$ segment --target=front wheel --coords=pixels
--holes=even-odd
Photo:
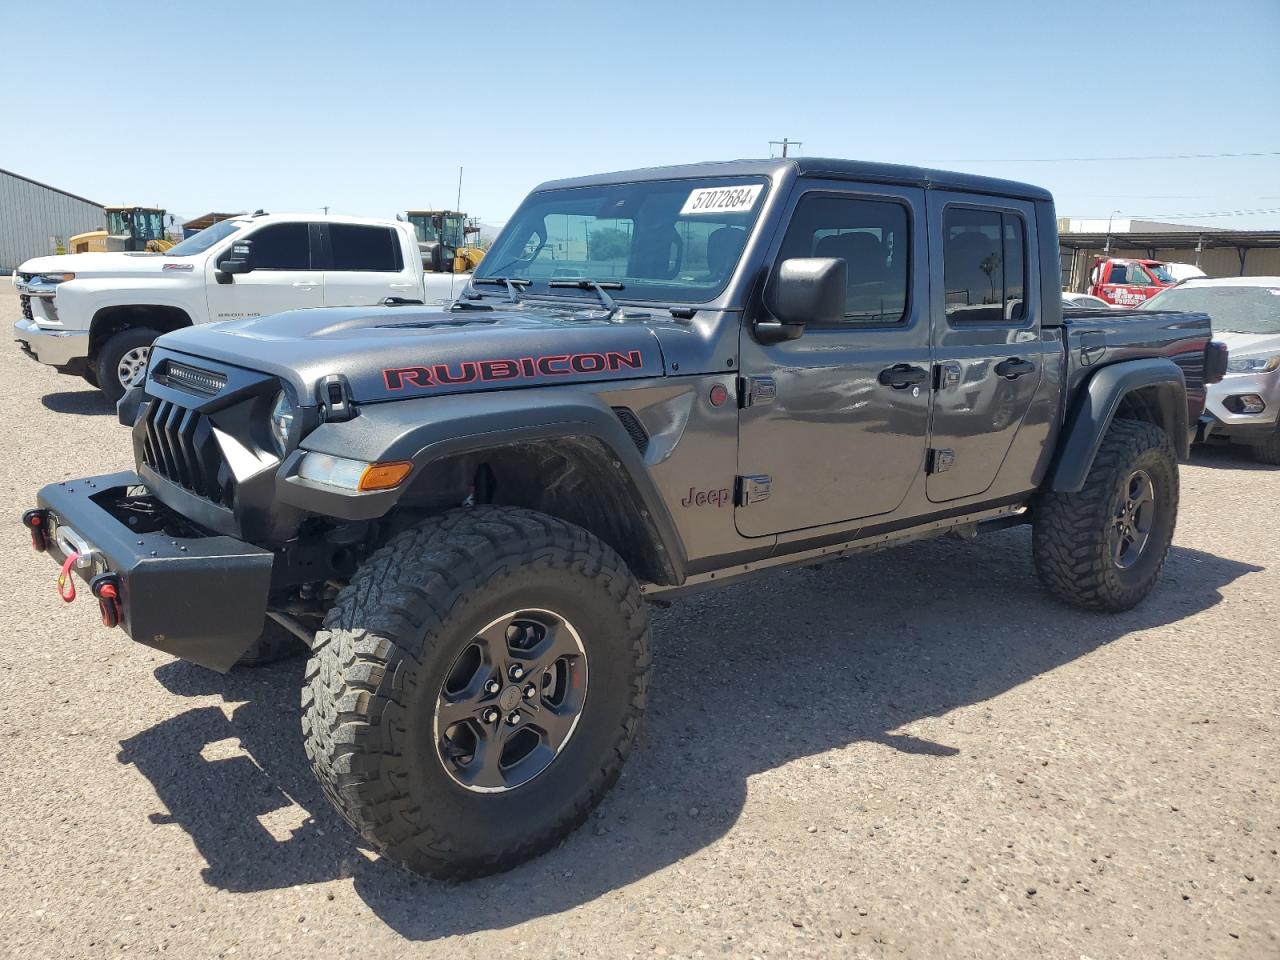
[[[549,848],[580,824],[617,778],[634,741],[645,703],[649,667],[647,614],[635,579],[615,552],[581,528],[532,511],[505,507],[481,507],[442,515],[396,536],[367,560],[340,594],[316,638],[303,692],[305,751],[322,786],[341,814],[382,854],[415,872],[443,879],[462,879],[504,870]]]
[[[137,379],[145,374],[152,343],[160,335],[158,331],[143,327],[129,327],[114,334],[98,349],[94,364],[94,371],[98,386],[112,403],[119,401],[126,391]]]
[[[1265,440],[1254,445],[1252,449],[1255,460],[1262,463],[1274,465],[1280,465],[1280,427],[1277,427]]]
[[[1115,420],[1107,431],[1082,489],[1075,493],[1046,492],[1034,511],[1033,546],[1037,574],[1048,589],[1060,599],[1085,608],[1112,611],[1129,610],[1149,594],[1160,576],[1173,536],[1179,499],[1178,460],[1166,433],[1156,425],[1139,421]]]

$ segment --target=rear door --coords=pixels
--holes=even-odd
[[[215,258],[210,259],[206,268],[206,296],[211,320],[216,321],[279,313],[287,310],[321,306],[323,302],[323,274],[318,265],[318,250],[314,257],[307,222],[277,222],[249,228],[234,235],[234,242],[249,240],[253,243],[253,270],[244,274],[219,276]]]
[[[1030,202],[932,190],[929,195],[931,260],[942,265],[942,286],[935,285],[931,308],[935,357],[935,392],[930,433],[930,461],[926,489],[929,500],[939,502],[980,495],[991,487],[1031,404],[1043,374],[1045,347],[1040,338],[1040,307],[1035,208]]]
[[[747,536],[760,536],[889,513],[899,506],[924,467],[930,395],[928,278],[924,191],[916,188],[802,180],[790,204],[784,235],[774,243],[771,277],[783,260],[794,257],[844,258],[849,269],[845,317],[831,325],[809,324],[798,339],[774,344],[760,344],[743,325],[740,370],[745,388],[739,416],[739,470],[748,496],[735,509],[737,530]],[[753,310],[768,315],[772,284]],[[768,486],[768,498],[756,498]]]
[[[391,226],[339,223],[330,222],[321,225],[329,253],[324,274],[324,304],[330,306],[374,304],[388,297],[422,299],[416,266],[406,260],[398,231]]]

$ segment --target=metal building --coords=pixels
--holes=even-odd
[[[0,168],[0,273],[7,274],[28,258],[57,253],[59,244],[65,245],[70,236],[104,227],[106,219],[103,205]]]

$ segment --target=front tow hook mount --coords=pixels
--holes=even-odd
[[[105,627],[112,628],[118,626],[122,618],[122,611],[119,593],[119,577],[113,573],[103,573],[93,578],[90,584],[91,593],[98,599],[102,623]]]
[[[47,530],[48,526],[48,511],[42,508],[35,508],[26,511],[23,515],[22,522],[30,530],[32,549],[38,552],[47,552],[48,544]]]

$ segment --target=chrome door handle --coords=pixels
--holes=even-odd
[[[315,281],[299,281],[292,284],[293,287],[299,289],[313,289],[317,284]]]

